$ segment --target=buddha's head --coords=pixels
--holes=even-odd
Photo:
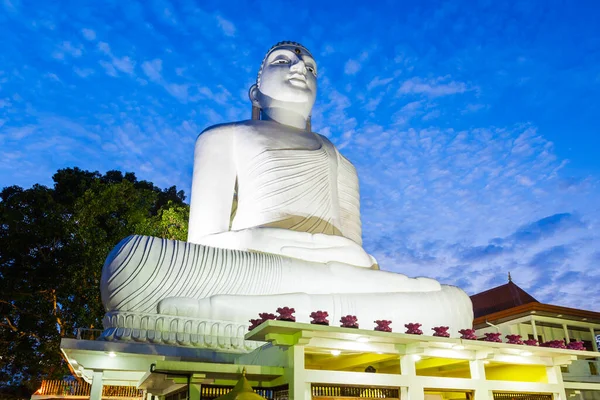
[[[250,88],[249,95],[254,108],[263,110],[277,108],[297,113],[305,119],[309,118],[316,97],[317,87],[317,66],[310,52],[301,44],[293,42],[280,42],[269,50],[263,60],[258,74],[256,83]]]

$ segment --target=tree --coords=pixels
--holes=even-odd
[[[61,337],[74,335],[77,328],[100,328],[104,311],[101,304],[99,287],[102,265],[109,251],[123,238],[132,234],[144,234],[182,240],[186,239],[189,208],[184,202],[185,195],[174,186],[163,190],[146,181],[138,181],[134,174],[109,171],[103,175],[74,168],[60,170],[53,176],[54,188],[36,185],[29,189],[12,186],[4,188],[0,193],[0,333],[0,387],[19,386],[30,393],[37,389],[41,379],[61,377],[67,372],[66,365],[62,360],[59,348]]]

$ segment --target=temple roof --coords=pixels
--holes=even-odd
[[[475,329],[485,327],[490,323],[500,323],[533,314],[540,316],[555,317],[565,320],[584,321],[591,323],[600,324],[600,313],[598,312],[540,303],[532,296],[513,282],[509,274],[509,282],[480,293],[470,296],[473,304],[474,318],[473,325]]]
[[[522,289],[511,280],[505,284],[488,290],[471,296],[475,318],[491,314],[529,303],[538,302],[535,298]]]

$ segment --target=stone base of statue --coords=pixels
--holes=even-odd
[[[108,312],[105,318],[105,339],[158,342],[200,347],[218,345],[233,347],[243,346],[243,337],[251,319],[257,318],[260,312],[274,313],[277,308],[286,306],[295,308],[297,322],[310,322],[310,312],[321,310],[328,311],[331,321],[339,321],[343,315],[356,315],[361,326],[368,327],[376,320],[389,319],[397,326],[413,322],[421,323],[427,331],[436,326],[449,326],[452,333],[471,326],[473,316],[470,298],[461,290],[453,286],[441,285],[434,280],[426,278],[409,278],[404,275],[354,266],[337,262],[319,263],[271,254],[218,248],[145,236],[132,236],[125,239],[111,252],[103,268],[101,290],[103,303]]]
[[[226,350],[230,352],[250,352],[261,345],[257,342],[244,340],[244,336],[248,330],[248,324],[240,324],[229,321],[215,320],[150,313],[122,311],[107,312],[103,320],[104,330],[99,339],[109,341],[129,341],[133,342],[174,345],[191,347]]]

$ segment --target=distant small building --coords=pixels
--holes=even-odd
[[[507,335],[519,335],[524,339],[534,339],[541,343],[558,340],[562,340],[566,344],[576,341],[581,341],[587,351],[598,352],[598,340],[600,336],[600,313],[596,312],[540,303],[536,299],[513,282],[509,274],[509,281],[505,284],[471,296],[474,310],[474,328],[478,337],[483,338],[486,333],[500,332],[503,339]],[[578,400],[600,399],[600,392],[598,388],[600,381],[600,363],[598,357],[588,357],[583,359],[576,360],[569,364],[561,367],[564,384],[569,399]]]

